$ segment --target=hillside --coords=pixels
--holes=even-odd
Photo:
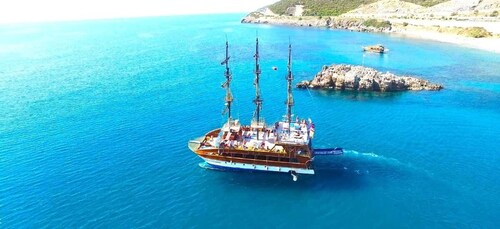
[[[476,14],[482,11],[486,11],[486,12],[494,10],[500,8],[500,0],[452,0],[445,2],[441,3],[429,8],[428,11],[429,12],[441,14],[451,12],[456,12],[454,13],[463,12],[477,12]]]
[[[489,10],[496,9],[500,8],[500,1],[498,0],[482,0],[476,7],[475,9],[478,10]]]
[[[300,4],[304,6],[303,16],[337,16],[345,13],[355,9],[363,5],[373,3],[378,1],[376,0],[282,0],[269,6],[270,10],[275,13],[279,15],[287,15],[289,6],[290,7]],[[427,7],[435,5],[446,1],[448,0],[404,0],[404,1]]]
[[[422,11],[427,8],[413,3],[397,0],[381,0],[370,4],[363,5],[343,15],[345,16],[356,17],[362,17],[365,15],[371,15],[375,14],[380,15],[394,15],[403,16],[412,14]]]

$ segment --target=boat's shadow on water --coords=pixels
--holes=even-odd
[[[299,174],[298,180],[294,182],[291,175],[286,173],[278,173],[251,171],[229,171],[223,170],[206,172],[216,172],[220,182],[232,184],[234,188],[241,187],[248,187],[262,189],[284,189],[317,191],[328,190],[353,190],[389,184],[395,180],[408,179],[414,172],[412,168],[401,163],[395,159],[387,158],[371,153],[360,153],[353,151],[349,151],[345,154],[340,156],[323,157],[317,156],[315,163],[316,175],[305,175]]]

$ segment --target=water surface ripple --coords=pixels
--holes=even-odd
[[[98,227],[127,228],[241,227],[248,228],[276,226],[282,228],[330,227],[345,228],[494,228],[498,225],[500,178],[499,168],[500,104],[500,58],[497,54],[430,41],[408,39],[387,35],[305,28],[278,27],[267,25],[239,24],[240,15],[199,15],[167,17],[8,25],[0,25],[0,224],[2,228],[93,228]],[[413,74],[444,85],[445,89],[439,92],[373,93],[295,90],[295,113],[301,117],[311,117],[318,129],[313,143],[318,147],[340,146],[349,149],[343,156],[316,158],[317,175],[302,176],[294,183],[288,175],[251,172],[225,172],[203,169],[197,165],[202,161],[188,150],[187,141],[221,125],[224,92],[220,87],[224,70],[219,64],[223,58],[225,37],[230,41],[231,67],[233,75],[234,114],[245,123],[252,117],[254,38],[257,30],[261,42],[263,114],[270,123],[284,115],[286,55],[289,36],[293,45],[293,65],[295,81],[309,79],[325,65],[334,63],[361,64],[397,74]],[[363,55],[359,46],[383,42],[391,51],[385,55]]]

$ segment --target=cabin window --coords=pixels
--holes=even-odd
[[[274,157],[270,156],[269,155],[268,160],[273,161],[278,161],[278,157]]]
[[[290,161],[296,163],[298,163],[298,159],[296,158],[290,158]]]
[[[288,158],[284,157],[279,159],[281,160],[280,161],[284,162],[288,162],[291,160]]]
[[[266,160],[266,157],[265,156],[261,156],[259,155],[255,157],[256,159],[261,160]]]
[[[248,154],[244,156],[246,157],[244,158],[254,159],[255,158],[254,155],[250,154]]]
[[[233,154],[233,157],[238,157],[242,158],[244,156],[241,154]]]

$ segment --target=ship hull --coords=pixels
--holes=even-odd
[[[308,155],[297,155],[296,152],[302,150],[310,152],[308,146],[300,146],[294,145],[286,146],[290,153],[286,153],[275,151],[271,149],[267,150],[263,149],[248,149],[240,147],[234,148],[230,148],[226,147],[222,148],[214,147],[215,143],[208,144],[207,139],[215,138],[220,134],[220,129],[216,129],[209,132],[203,137],[198,138],[189,142],[188,146],[192,151],[209,165],[213,167],[221,168],[225,168],[229,170],[248,170],[274,172],[288,173],[307,174],[311,175],[315,174],[314,170],[311,165],[313,159]]]
[[[307,174],[312,175],[315,173],[313,169],[297,168],[282,166],[263,165],[234,162],[231,162],[211,159],[200,156],[204,161],[212,166],[223,168],[233,169],[240,170],[250,170],[259,171],[276,172],[289,173],[293,171],[298,174]]]

